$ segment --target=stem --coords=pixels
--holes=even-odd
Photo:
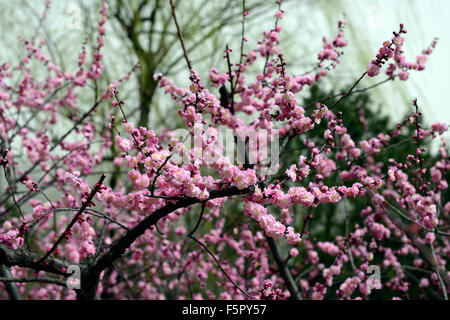
[[[289,269],[281,257],[277,246],[274,239],[266,235],[266,238],[271,251],[275,261],[276,261],[281,277],[283,278],[292,298],[290,299],[298,300],[302,300],[301,294],[300,294],[293,278],[291,274]]]
[[[189,69],[190,70],[192,70],[192,66],[184,43],[182,32],[177,20],[175,9],[175,7],[173,3],[173,0],[170,0],[170,3],[172,11],[172,16],[174,20],[176,26],[179,39],[183,50],[183,54]]]

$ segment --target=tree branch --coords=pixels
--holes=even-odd
[[[192,66],[186,49],[185,46],[181,29],[178,23],[175,11],[175,7],[173,3],[173,0],[170,0],[170,4],[172,9],[172,15],[177,29],[178,35],[183,51],[184,56],[189,69],[190,70],[192,70]]]
[[[33,269],[37,271],[43,271],[64,276],[66,274],[62,270],[63,268],[67,269],[72,263],[64,261],[51,257],[48,258],[45,264],[38,263],[40,256],[39,254],[22,249],[13,249],[9,248],[4,245],[0,244],[0,264],[7,266],[16,266]]]
[[[105,178],[106,178],[106,174],[103,174],[96,185],[94,187],[89,195],[87,199],[69,224],[64,231],[53,245],[51,249],[47,251],[47,252],[40,260],[39,258],[38,264],[39,264],[45,261],[56,249],[59,244],[68,234],[68,233],[74,224],[75,224],[79,217],[85,210],[90,204],[95,195],[100,189]]]
[[[11,272],[9,268],[3,265],[0,265],[0,282],[4,282],[5,284],[6,290],[8,293],[10,300],[22,300],[21,294],[20,293],[16,285],[12,280],[12,276]]]

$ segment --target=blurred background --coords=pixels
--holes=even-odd
[[[368,62],[373,59],[382,42],[392,37],[392,31],[397,30],[399,23],[403,23],[408,31],[404,48],[407,59],[412,60],[438,36],[439,41],[436,49],[428,59],[425,70],[421,72],[410,72],[410,80],[389,82],[370,91],[374,103],[370,107],[389,117],[392,122],[400,121],[405,113],[412,110],[412,99],[417,98],[427,124],[438,121],[450,124],[450,110],[447,97],[450,48],[449,39],[450,1],[444,0],[421,1],[417,0],[285,0],[282,5],[285,15],[280,24],[283,28],[281,35],[281,48],[285,54],[290,74],[300,74],[311,69],[317,63],[317,53],[322,49],[322,37],[335,38],[337,30],[337,21],[344,14],[348,22],[345,38],[349,41],[340,65],[320,85],[327,90],[341,92],[350,87],[366,69]],[[105,56],[105,67],[104,85],[124,76],[137,62],[142,67],[121,89],[122,98],[127,100],[129,111],[141,125],[148,125],[156,129],[164,127],[174,130],[179,120],[173,109],[178,107],[158,90],[152,76],[156,71],[166,74],[179,85],[187,84],[187,71],[170,13],[169,1],[159,0],[111,0],[107,28],[106,46],[102,49]],[[94,43],[97,14],[100,2],[89,0],[60,0],[52,2],[47,19],[40,21],[45,4],[44,0],[24,0],[16,1],[0,0],[0,11],[1,39],[0,62],[8,61],[11,65],[26,53],[17,38],[18,34],[31,40],[39,29],[38,39],[46,39],[48,45],[42,51],[66,71],[72,71],[76,69],[77,56],[86,37],[89,43]],[[214,67],[225,73],[226,69],[223,51],[227,42],[233,50],[232,60],[237,63],[241,36],[242,0],[205,0],[185,1],[176,1],[178,15],[190,56],[194,66],[206,83],[209,68]],[[246,34],[249,40],[245,45],[245,51],[257,48],[257,40],[262,38],[262,32],[272,28],[274,23],[273,13],[278,9],[275,1],[246,0],[246,8],[249,12],[246,25]],[[366,77],[360,84],[360,89],[369,86],[385,78],[381,75],[374,79]],[[303,92],[299,94],[307,96],[309,92]]]

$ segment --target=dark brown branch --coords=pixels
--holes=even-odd
[[[202,202],[202,200],[190,197],[186,197],[176,202],[166,204],[165,206],[155,211],[113,244],[107,253],[102,256],[97,262],[93,268],[93,272],[98,273],[98,274],[110,265],[114,261],[121,256],[131,244],[149,228],[157,223],[161,219],[178,209],[187,207],[194,204]],[[250,193],[250,189],[248,188],[240,190],[236,187],[230,187],[230,188],[219,190],[213,190],[209,192],[210,196],[208,200],[225,197],[229,197],[237,195],[244,195]]]
[[[271,237],[266,236],[267,242],[272,253],[273,257],[277,264],[280,275],[284,280],[292,299],[297,300],[302,300],[301,294],[299,293],[298,288],[295,284],[295,282],[291,274],[289,269],[281,257],[277,246],[274,239]]]
[[[241,32],[241,36],[240,53],[240,57],[238,69],[237,71],[236,82],[234,87],[236,88],[238,85],[239,80],[241,71],[241,66],[243,62],[243,60],[244,52],[243,54],[244,48],[245,28],[246,7],[245,0],[242,0],[242,13]]]
[[[312,219],[312,215],[311,213],[312,211],[312,207],[309,207],[307,215],[305,216],[303,220],[303,224],[301,232],[300,231],[300,235],[302,238],[306,230],[306,227],[310,219]]]
[[[5,179],[7,182],[11,196],[12,196],[14,204],[17,208],[20,215],[23,220],[25,220],[25,219],[19,204],[18,203],[15,196],[15,192],[13,187],[8,177],[8,174],[5,166],[3,166],[4,176],[5,174]]]
[[[61,241],[66,237],[73,226],[77,221],[79,217],[85,210],[90,204],[95,195],[100,189],[105,178],[106,178],[106,174],[103,174],[96,185],[94,187],[89,195],[87,199],[69,224],[64,231],[53,245],[41,259],[39,259],[38,264],[42,263],[43,262],[54,252]]]
[[[339,97],[346,95],[346,92],[343,93],[335,94],[325,97],[319,99],[303,107],[306,108],[304,109],[314,106],[319,102],[322,103],[331,99]],[[357,93],[362,93],[376,87],[381,85],[393,79],[389,78],[386,78],[386,79],[375,84],[361,89],[354,90],[347,96],[350,96]]]

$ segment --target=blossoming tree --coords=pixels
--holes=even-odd
[[[104,89],[97,88],[103,71],[101,49],[106,35],[107,3],[101,5],[95,46],[90,53],[85,43],[81,48],[77,70],[65,72],[42,52],[46,42],[19,38],[28,54],[14,64],[3,63],[0,68],[0,161],[4,183],[0,195],[0,288],[0,297],[15,299],[124,299],[288,299],[376,299],[378,289],[390,298],[425,297],[446,299],[450,282],[446,265],[450,246],[448,235],[450,204],[447,197],[448,150],[444,139],[437,157],[430,157],[424,145],[447,131],[447,124],[435,123],[426,129],[422,124],[419,103],[412,99],[412,112],[392,130],[357,139],[345,124],[346,114],[339,109],[352,96],[370,89],[358,87],[363,78],[379,76],[384,71],[388,77],[375,85],[399,80],[406,81],[410,72],[422,71],[436,44],[436,39],[412,61],[406,61],[402,47],[407,32],[403,25],[382,46],[361,76],[342,93],[305,104],[295,94],[310,89],[338,66],[345,46],[345,20],[338,20],[336,36],[332,41],[324,37],[316,67],[302,75],[289,74],[289,66],[278,46],[284,12],[278,0],[272,29],[264,32],[256,50],[247,50],[245,32],[246,6],[243,0],[241,42],[239,60],[232,63],[230,53],[233,49],[225,45],[223,65],[210,70],[208,87],[192,67],[174,7],[170,0],[173,20],[190,74],[188,88],[180,87],[161,73],[153,77],[179,107],[178,115],[186,124],[180,130],[156,132],[150,128],[136,126],[128,115],[127,94],[119,89],[140,65]],[[338,206],[344,214],[345,230],[326,239],[318,239],[308,229],[322,208]],[[414,145],[414,152],[403,158],[384,158],[382,153],[400,144]],[[35,74],[31,62],[37,62],[45,68],[45,74]],[[125,173],[110,180],[105,173],[114,170]],[[262,67],[254,78],[249,71],[260,62]],[[359,119],[367,126],[372,125],[362,112]],[[93,101],[88,107],[82,102],[90,95]],[[399,141],[406,131],[413,133]],[[51,5],[47,2],[43,18]],[[364,207],[355,204],[363,200]]]

